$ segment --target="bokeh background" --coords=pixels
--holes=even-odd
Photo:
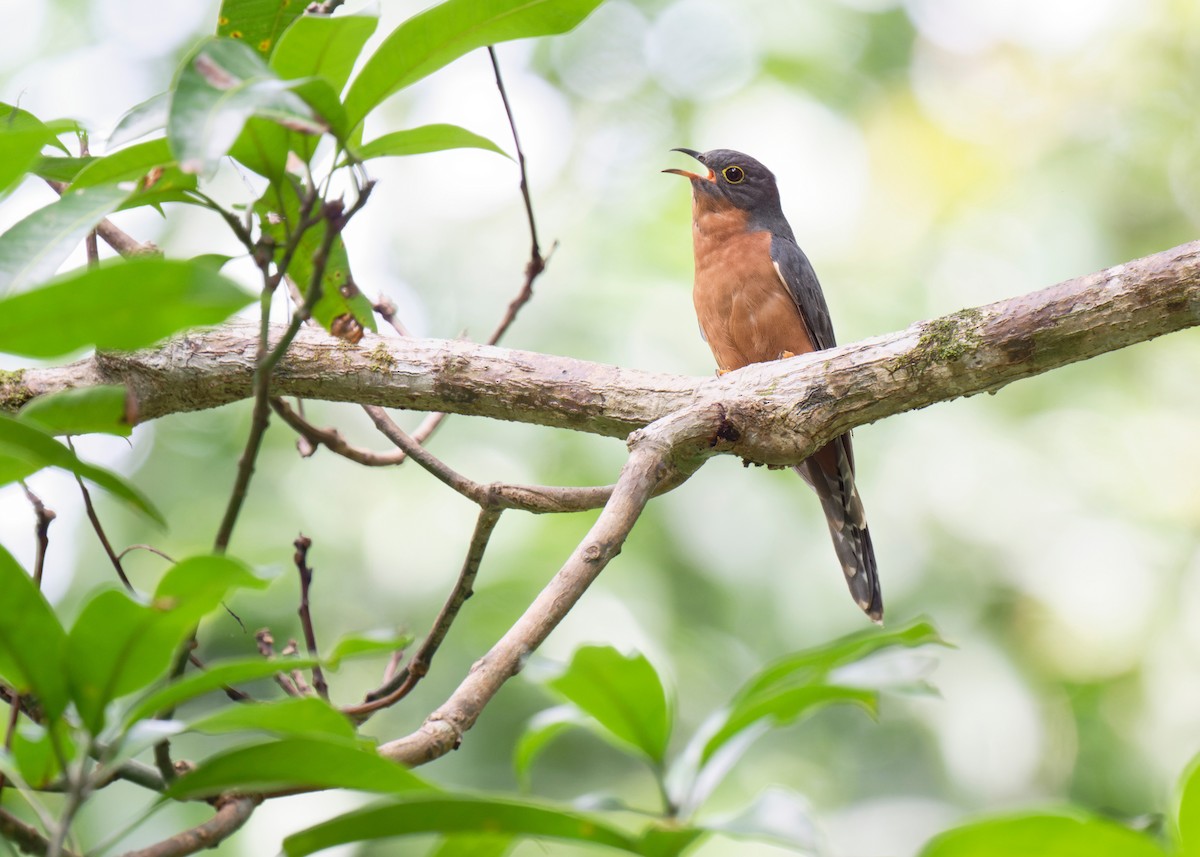
[[[842,342],[900,329],[914,321],[1039,288],[1193,239],[1200,224],[1200,7],[1188,0],[739,0],[609,0],[572,35],[499,49],[527,157],[539,228],[554,258],[504,344],[650,370],[707,376],[713,367],[692,315],[688,186],[659,170],[687,162],[670,147],[744,149],[777,172],[787,215],[821,277]],[[762,740],[707,806],[710,815],[735,808],[774,783],[806,794],[828,853],[840,857],[906,857],[933,833],[972,813],[1071,802],[1127,820],[1165,811],[1177,775],[1200,743],[1200,337],[1189,331],[1015,384],[997,394],[935,406],[856,431],[860,475],[893,625],[924,614],[956,645],[897,665],[927,675],[939,696],[889,695],[878,721],[839,709]],[[759,665],[866,625],[847,595],[815,497],[793,476],[714,460],[678,491],[655,501],[618,558],[537,657],[563,660],[584,641],[644,651],[668,678],[677,702],[679,743]],[[314,539],[318,633],[326,640],[357,629],[425,629],[456,574],[474,522],[473,507],[415,467],[367,472],[326,453],[300,460],[288,429],[275,421],[232,550],[278,576],[271,589],[231,604],[251,630],[268,624],[280,640],[297,634],[290,542],[300,530]],[[357,280],[368,294],[390,296],[415,335],[486,337],[519,287],[529,245],[514,163],[483,151],[373,162],[377,194],[347,235]],[[215,2],[0,0],[0,97],[47,119],[70,115],[93,129],[93,150],[125,108],[166,88],[182,52],[215,26]],[[248,424],[246,404],[140,425],[131,441],[84,438],[82,452],[130,474],[174,522],[168,532],[153,531],[101,497],[100,510],[117,543],[149,542],[177,556],[207,549],[222,511]],[[371,734],[391,738],[413,729],[522,610],[595,518],[508,515],[501,522],[472,598],[412,704],[372,720]],[[454,416],[430,447],[471,478],[566,484],[610,483],[624,460],[620,441]],[[371,118],[366,137],[429,122],[456,122],[512,148],[485,52],[475,52],[395,98]],[[527,718],[552,700],[524,677],[508,685],[458,752],[422,772],[440,783],[489,790],[515,789],[510,751]],[[69,614],[87,592],[112,581],[69,478],[44,472],[32,484],[55,511],[46,590]],[[533,793],[567,800],[605,789],[653,806],[655,791],[645,773],[585,733],[559,739],[534,766]],[[353,795],[315,795],[271,803],[219,854],[273,854],[283,833],[354,804]],[[122,227],[176,255],[238,249],[215,218],[187,211],[119,216]],[[32,516],[19,488],[0,490],[0,541],[26,562],[32,557]],[[136,812],[130,793],[113,789],[86,807],[80,825],[99,836]],[[222,616],[202,633],[209,657],[253,651],[253,636]],[[356,408],[311,403],[309,417],[379,446]],[[339,702],[353,702],[379,675],[374,663],[342,669],[332,683]],[[29,182],[0,207],[0,228],[51,199],[50,190]],[[157,814],[138,835],[164,835],[207,812],[200,806]],[[252,200],[254,179],[226,168],[215,191],[228,201]],[[699,855],[785,853],[764,844],[712,840]],[[128,561],[136,583],[152,586],[163,561],[141,552]],[[382,35],[424,3],[382,3]],[[424,854],[426,843],[392,843],[347,854]],[[524,844],[518,854],[577,853],[559,844]],[[226,269],[253,282],[249,265]]]

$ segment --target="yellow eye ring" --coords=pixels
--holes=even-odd
[[[735,165],[724,167],[721,172],[726,181],[731,184],[738,184],[745,180],[746,175],[745,171],[742,167]]]

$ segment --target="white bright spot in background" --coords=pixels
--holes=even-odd
[[[782,86],[762,84],[747,92],[708,108],[697,122],[694,149],[730,148],[747,153],[766,165],[777,177],[785,213],[802,247],[821,248],[823,253],[836,253],[858,239],[857,226],[870,185],[870,165],[866,144],[859,129],[820,103]]]
[[[913,700],[912,711],[928,721],[939,744],[948,775],[966,797],[992,802],[1010,798],[1029,799],[1047,751],[1046,737],[1037,703],[1029,688],[1007,660],[980,637],[974,637],[972,647],[942,652],[936,682],[942,698]]]
[[[757,47],[738,7],[714,0],[682,0],[666,9],[653,24],[646,38],[646,54],[652,71],[659,84],[672,95],[704,101],[736,91],[750,80],[757,67]]]
[[[593,101],[613,101],[634,95],[647,76],[645,60],[641,48],[649,23],[642,12],[627,2],[612,2],[601,6],[578,30],[551,41],[551,53],[555,66],[565,85],[578,95]]]

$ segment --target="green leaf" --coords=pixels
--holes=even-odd
[[[359,14],[330,17],[315,15],[297,17],[280,37],[269,64],[283,79],[296,79],[314,76],[322,77],[337,91],[342,91],[365,43],[374,32],[378,23],[377,17]]]
[[[0,194],[20,181],[38,159],[45,142],[44,134],[36,128],[10,129],[0,118]]]
[[[0,351],[32,357],[57,357],[90,346],[102,349],[129,350],[148,346],[169,335],[191,327],[219,323],[254,299],[233,282],[203,266],[184,261],[155,258],[135,258],[69,274],[44,287],[0,300]]]
[[[158,94],[128,110],[118,121],[107,142],[109,147],[117,147],[152,133],[166,128],[170,102],[170,94],[165,92]]]
[[[479,835],[463,835],[446,837],[430,853],[429,857],[504,857],[515,845],[511,836],[481,834]]]
[[[45,467],[59,467],[89,480],[161,524],[166,521],[145,496],[119,476],[107,470],[84,462],[72,451],[41,429],[31,424],[0,413],[0,484],[23,478]],[[0,319],[4,319],[3,308],[5,302],[0,301]]]
[[[476,796],[422,793],[408,796],[397,802],[355,810],[285,838],[283,845],[287,857],[301,857],[335,845],[389,837],[428,833],[456,834],[481,833],[539,837],[605,846],[640,854],[638,839],[585,814],[544,804]]]
[[[371,749],[342,742],[296,737],[273,742],[234,749],[210,757],[191,772],[179,778],[166,793],[170,797],[181,799],[212,795],[231,788],[241,791],[267,791],[288,788],[342,788],[373,792],[393,793],[428,789],[428,785],[406,768],[381,757]]]
[[[0,678],[21,692],[34,694],[49,718],[57,719],[65,709],[69,696],[64,660],[66,652],[67,635],[49,604],[30,576],[4,548],[0,545],[0,602],[5,606],[0,613]]]
[[[267,66],[261,57],[245,44],[231,39],[211,39],[198,47],[185,62],[176,80],[171,98],[167,128],[171,149],[183,170],[190,173],[210,173],[237,140],[248,120],[253,116],[265,118],[291,129],[313,134],[324,132],[325,126],[316,120],[307,104]]]
[[[342,238],[339,234],[334,240],[327,259],[319,298],[312,310],[312,317],[327,330],[332,330],[339,319],[350,316],[363,328],[374,331],[376,327],[371,303],[359,290],[350,271],[349,258]],[[301,219],[301,200],[291,182],[285,182],[268,189],[267,194],[255,204],[262,229],[276,240],[279,259],[288,240],[289,231],[297,227]],[[316,272],[315,258],[321,247],[327,224],[323,221],[308,230],[300,240],[287,272],[288,276],[307,297]]]
[[[627,656],[608,646],[587,646],[577,649],[565,672],[548,682],[547,686],[597,721],[611,737],[640,751],[657,764],[663,763],[671,731],[672,715],[662,683],[656,671],[642,654]]]
[[[282,670],[307,669],[320,662],[313,658],[295,658],[284,660],[269,660],[259,657],[236,659],[210,664],[206,670],[188,675],[139,699],[126,713],[123,722],[126,730],[138,721],[155,716],[160,711],[177,707],[185,702],[224,687],[257,680],[271,676]]]
[[[260,731],[282,736],[289,736],[336,739],[352,742],[356,739],[355,728],[343,714],[324,700],[312,697],[305,697],[262,703],[239,703],[228,706],[215,713],[189,723],[188,728],[193,731],[215,734],[243,731]]]
[[[35,789],[44,787],[58,778],[61,773],[60,756],[69,762],[77,753],[68,724],[63,720],[55,720],[48,728],[41,725],[27,722],[21,724],[12,737],[11,750],[19,772],[27,784]]]
[[[85,604],[68,637],[67,654],[67,669],[73,697],[84,724],[94,736],[104,729],[106,706],[113,700],[144,687],[165,674],[170,665],[177,647],[188,634],[191,625],[177,620],[167,611],[135,603],[123,591],[107,590],[97,594]]]
[[[874,628],[842,637],[827,644],[798,652],[783,658],[766,667],[746,682],[735,698],[733,703],[750,698],[775,685],[818,682],[836,668],[862,659],[881,650],[896,646],[912,648],[924,645],[946,645],[932,624],[924,620],[916,620],[904,626],[886,631]]]
[[[1178,789],[1174,830],[1181,857],[1200,857],[1200,755],[1194,757],[1182,776]]]
[[[286,170],[288,153],[295,153],[306,162],[310,161],[320,139],[314,135],[297,133],[274,121],[251,117],[230,151],[230,155],[249,168],[277,183],[282,181]],[[336,94],[328,82],[320,78],[311,77],[288,83],[293,92],[312,108],[316,115],[323,120],[332,134],[339,140],[345,140],[350,133],[344,110]]]
[[[129,195],[131,191],[115,187],[97,187],[65,193],[60,199],[31,213],[0,236],[0,294],[34,285],[52,276],[71,253],[97,224],[121,205]]]
[[[72,188],[81,188],[141,179],[153,169],[175,163],[166,138],[159,138],[130,146],[95,160],[79,173],[73,183]]]
[[[181,642],[187,638],[202,616],[217,608],[232,589],[264,585],[243,564],[225,557],[201,556],[184,559],[172,567],[159,582],[152,605],[146,606],[134,602],[123,592],[108,590],[95,595],[84,607],[68,637],[69,676],[75,701],[86,726],[96,735],[103,729],[106,706],[112,701],[146,686],[166,673]]]
[[[73,157],[59,156],[47,157],[41,156],[35,158],[29,169],[34,174],[42,178],[69,184],[81,171],[98,158],[92,157]]]
[[[245,564],[225,556],[202,555],[185,559],[172,566],[159,582],[154,595],[155,606],[171,610],[173,615],[190,627],[219,606],[232,590],[241,588],[262,589],[267,586],[267,582],[255,576]]]
[[[936,836],[921,851],[919,857],[1012,857],[1016,855],[1036,855],[1040,857],[1166,857],[1166,851],[1148,836],[1131,830],[1108,820],[1079,812],[1065,813],[1022,813],[971,823]]]
[[[218,17],[217,35],[243,41],[264,57],[269,56],[279,37],[304,10],[307,4],[296,0],[223,0]]]
[[[495,152],[509,158],[506,152],[490,140],[458,126],[447,124],[433,124],[387,134],[362,146],[356,153],[361,160],[384,156],[404,156],[460,148],[477,148]]]
[[[323,660],[331,669],[337,669],[343,659],[394,652],[406,648],[414,641],[412,635],[387,633],[372,635],[352,635],[339,639],[330,652]]]
[[[602,0],[447,0],[405,21],[390,34],[365,64],[351,85],[345,103],[351,126],[355,127],[388,96],[408,86],[474,49],[510,40],[562,33],[573,29],[599,5]]]
[[[590,722],[585,715],[573,706],[563,705],[541,711],[531,718],[516,744],[513,757],[514,773],[524,789],[530,786],[530,771],[533,761],[549,743],[564,732],[586,725]]]
[[[828,705],[846,703],[856,705],[875,715],[879,698],[875,691],[827,685],[812,685],[769,690],[738,703],[728,712],[722,725],[705,744],[700,759],[701,765],[709,761],[724,744],[747,728],[760,721],[768,719],[776,726],[785,726],[794,723],[802,717]]]
[[[17,183],[37,160],[44,146],[53,144],[66,153],[66,147],[61,143],[53,130],[33,114],[10,104],[0,103],[0,194]]]
[[[68,389],[40,396],[32,400],[20,409],[18,416],[21,420],[33,424],[54,435],[73,434],[103,433],[129,437],[135,418],[131,410],[133,404],[124,385],[99,385],[94,387]]]
[[[58,134],[69,133],[79,130],[77,123],[67,120],[58,120],[44,123],[31,113],[20,108],[6,103],[0,103],[0,133],[22,134],[27,131],[32,131],[39,135],[44,145],[53,145],[66,154],[70,154],[68,149],[58,138]]]

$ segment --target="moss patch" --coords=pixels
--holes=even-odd
[[[906,370],[919,373],[934,364],[947,364],[955,362],[978,347],[982,340],[976,328],[983,314],[977,309],[970,308],[927,322],[916,346],[898,362]]]
[[[24,369],[16,370],[0,370],[0,412],[11,412],[16,410],[33,398],[32,394],[26,389],[23,383]]]
[[[380,341],[368,355],[369,366],[372,371],[383,373],[388,372],[394,368],[397,362],[395,358],[385,345]]]

